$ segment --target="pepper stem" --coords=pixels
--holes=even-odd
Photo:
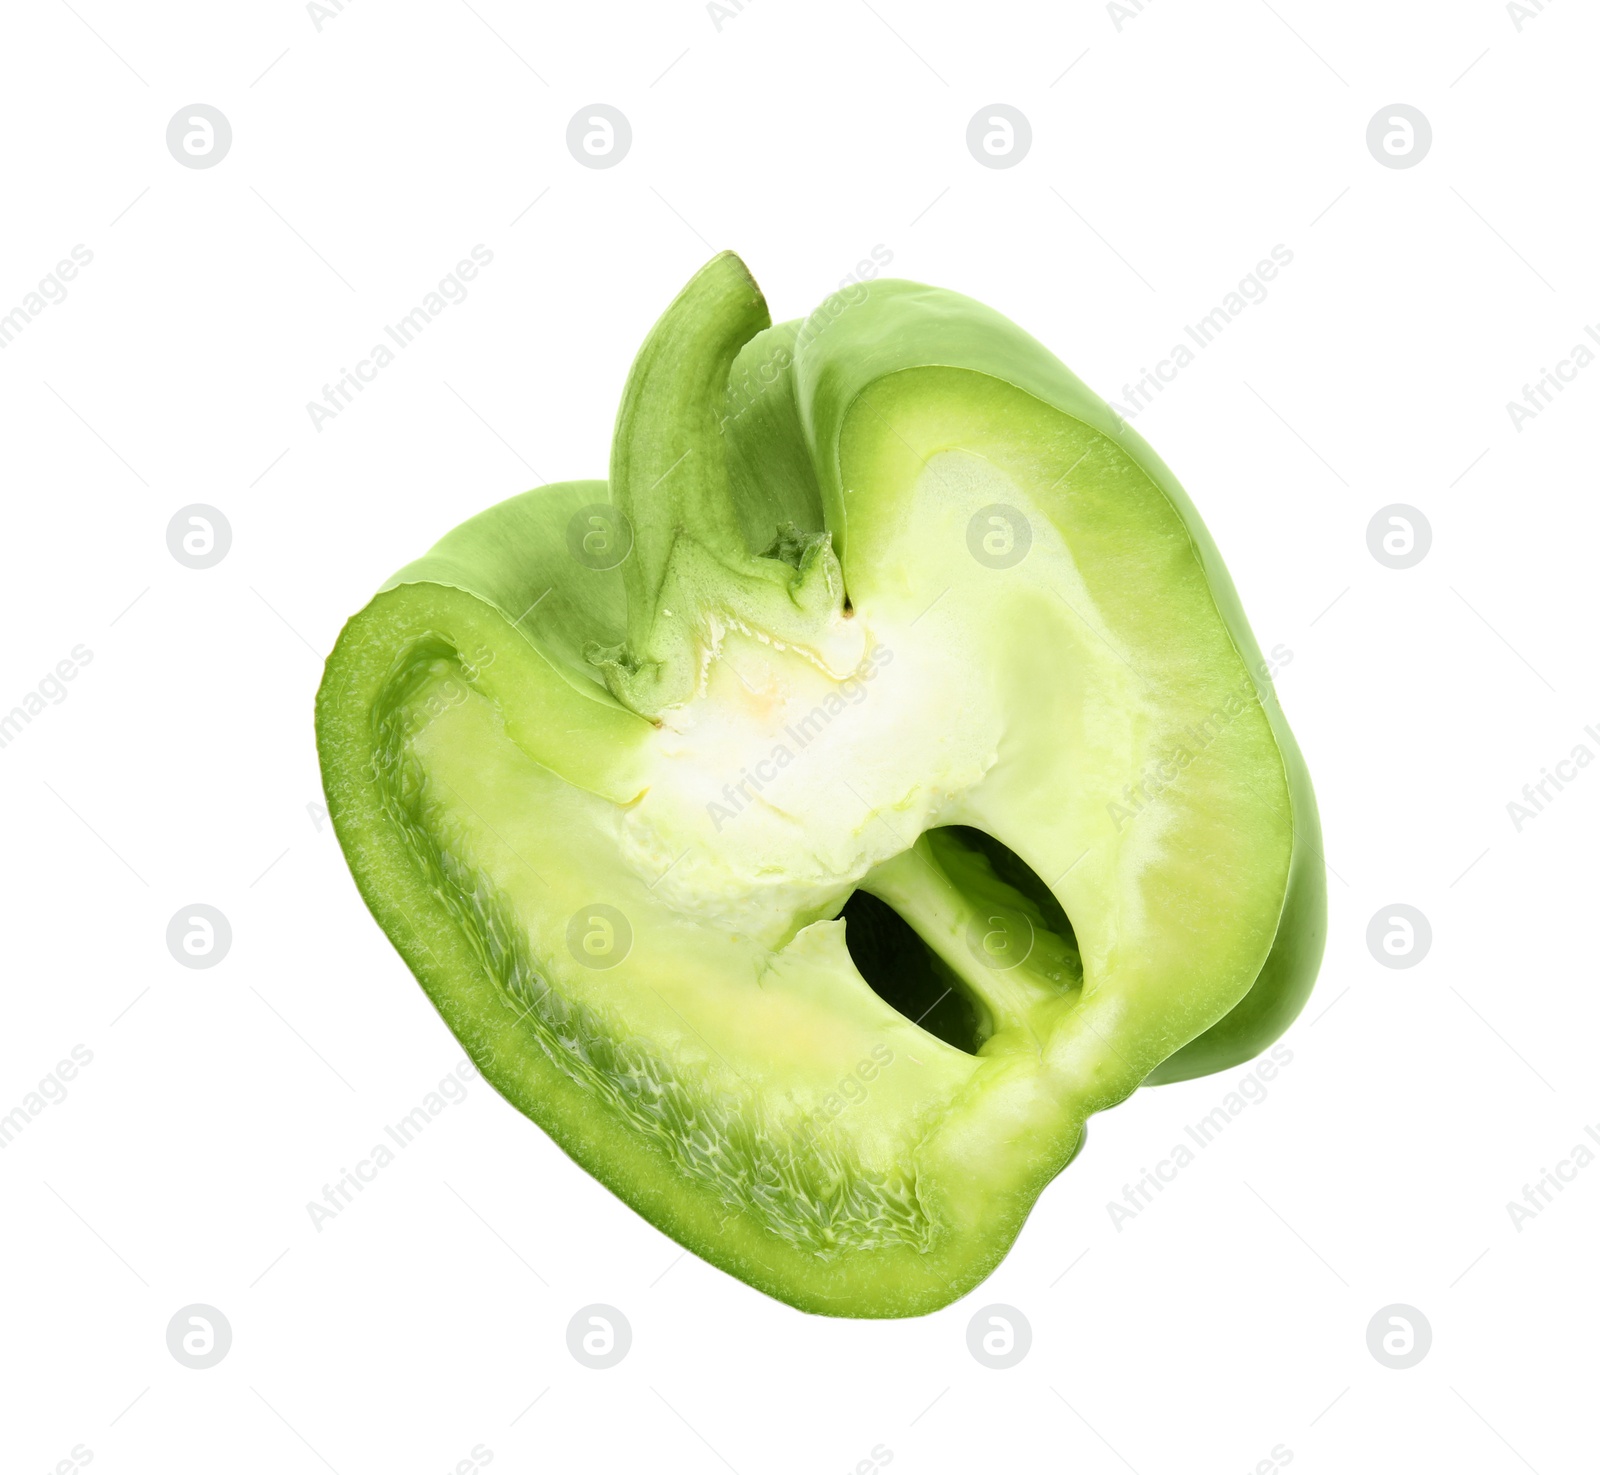
[[[639,351],[627,381],[614,432],[610,469],[610,496],[632,532],[632,549],[622,568],[627,607],[625,643],[587,651],[619,701],[653,719],[696,695],[706,659],[728,627],[750,628],[802,648],[821,642],[827,622],[842,610],[843,577],[828,534],[800,534],[759,553],[750,548],[742,528],[728,466],[728,445],[721,427],[728,376],[742,346],[771,324],[765,300],[741,259],[724,251],[699,271],[662,315]]]

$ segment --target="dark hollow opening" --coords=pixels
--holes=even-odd
[[[1075,933],[1070,919],[1045,882],[1021,857],[986,832],[966,826],[951,826],[948,831],[987,859],[997,878],[1014,888],[1038,907],[1047,929],[1069,944],[1075,960],[1078,952]],[[1081,962],[1076,966],[1081,983]]]
[[[954,975],[891,906],[867,892],[857,891],[848,899],[841,914],[846,922],[846,943],[855,966],[877,995],[921,1028],[968,1054],[975,1054],[981,1041],[977,1012],[956,983]]]
[[[865,891],[856,891],[840,912],[846,923],[846,943],[856,968],[878,996],[914,1023],[954,1047],[974,1055],[994,1027],[985,1007],[971,999],[957,976],[890,905]],[[1043,880],[1013,851],[985,832],[967,827],[950,827],[942,832],[975,854],[998,881],[1014,889],[1031,906],[1034,925],[1041,926],[1066,946],[1053,954],[1061,986],[1068,989],[1082,984],[1082,968],[1072,923]]]

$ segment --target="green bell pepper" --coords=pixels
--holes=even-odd
[[[775,325],[743,262],[723,253],[692,279],[647,337],[623,393],[606,481],[548,484],[479,513],[390,580],[338,637],[317,700],[317,734],[329,810],[361,896],[483,1075],[587,1170],[677,1242],[753,1286],[806,1311],[862,1317],[916,1316],[958,1299],[997,1266],[1041,1191],[1081,1148],[1087,1119],[1149,1083],[1183,1080],[1247,1060],[1284,1031],[1308,995],[1321,957],[1326,911],[1317,813],[1308,777],[1221,559],[1176,479],[1137,435],[1030,336],[976,301],[900,280],[850,287],[805,321]]]

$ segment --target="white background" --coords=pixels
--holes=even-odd
[[[0,1153],[0,1467],[26,1475],[91,1450],[96,1471],[446,1472],[482,1444],[504,1470],[850,1472],[882,1445],[905,1472],[1022,1468],[1238,1475],[1290,1450],[1296,1472],[1592,1470],[1599,1163],[1518,1231],[1505,1208],[1595,1125],[1594,767],[1517,833],[1505,806],[1600,723],[1593,645],[1597,364],[1519,433],[1504,406],[1598,322],[1592,12],[1569,2],[1516,26],[1501,3],[1152,2],[1118,28],[1103,5],[754,4],[717,26],[695,2],[531,8],[499,0],[352,3],[318,30],[302,5],[23,0],[6,8],[1,314],[82,242],[94,261],[0,353],[5,554],[0,710],[20,701],[79,643],[94,659],[1,753],[7,1026],[0,1035],[0,1114],[81,1044],[94,1061]],[[806,313],[879,244],[898,274],[969,292],[1014,317],[1112,399],[1280,242],[1295,261],[1136,422],[1189,488],[1225,555],[1262,645],[1292,650],[1277,684],[1318,786],[1331,872],[1328,959],[1272,1089],[1119,1233],[1106,1209],[1246,1072],[1146,1092],[1101,1119],[990,1282],[936,1317],[887,1325],[802,1317],[686,1255],[592,1181],[480,1081],[321,1234],[305,1209],[462,1055],[359,902],[319,802],[310,712],[323,652],[376,585],[466,515],[544,479],[604,475],[613,410],[633,350],[664,304],[715,247],[740,250],[781,318]],[[317,431],[304,407],[479,242],[494,263],[355,404]],[[617,168],[583,169],[565,148],[567,120],[597,100],[626,113],[635,141]],[[594,1301],[623,1310],[635,1340],[620,1366],[597,1373],[568,1355],[567,1320]],[[227,914],[233,947],[211,971],[180,968],[164,945],[169,917],[196,901]],[[1423,110],[1435,140],[1417,168],[1381,168],[1365,146],[1368,119],[1397,100]],[[1025,112],[1034,145],[1014,169],[982,169],[965,148],[968,119],[996,101]],[[164,145],[168,119],[194,101],[221,109],[235,138],[215,168],[180,168]],[[174,511],[196,501],[223,509],[234,546],[214,569],[183,568],[164,541]],[[164,1340],[173,1312],[200,1301],[226,1314],[234,1345],[210,1371],[181,1367]],[[1414,569],[1385,569],[1367,551],[1368,519],[1396,501],[1423,510],[1434,546]],[[966,1349],[973,1313],[999,1301],[1027,1316],[1033,1350],[1008,1372],[981,1367]],[[1432,951],[1410,970],[1382,968],[1365,945],[1369,919],[1399,901],[1431,920]],[[1391,1302],[1420,1309],[1434,1332],[1428,1356],[1398,1372],[1368,1352],[1367,1323]]]

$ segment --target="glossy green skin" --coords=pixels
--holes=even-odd
[[[827,305],[809,322],[762,330],[765,310],[719,259],[696,281],[735,299],[719,341],[654,342],[658,358],[689,387],[667,404],[638,367],[619,426],[610,499],[627,508],[640,534],[635,558],[621,570],[597,574],[566,556],[565,524],[577,507],[609,499],[605,483],[567,483],[524,494],[471,520],[394,578],[340,635],[318,698],[317,731],[330,812],[363,899],[488,1080],[589,1171],[665,1232],[734,1275],[799,1308],[831,1314],[902,1317],[935,1309],[969,1290],[1002,1259],[1037,1195],[1082,1145],[1082,1121],[1139,1086],[1219,1071],[1259,1053],[1290,1024],[1310,992],[1322,951],[1326,915],[1319,829],[1310,782],[1221,559],[1178,483],[1147,445],[1036,342],[979,303],[905,282],[876,282]],[[1038,1150],[990,1172],[929,1174],[930,1192],[949,1209],[931,1246],[821,1260],[773,1239],[759,1220],[689,1186],[655,1148],[609,1118],[593,1097],[541,1055],[472,936],[401,838],[374,759],[403,656],[432,640],[470,662],[491,661],[509,732],[533,758],[578,787],[621,804],[639,789],[646,713],[684,690],[675,630],[653,619],[673,576],[666,555],[675,527],[690,526],[739,573],[732,606],[804,630],[832,586],[818,544],[803,563],[807,594],[773,597],[788,574],[750,556],[781,523],[830,536],[847,585],[853,584],[852,499],[840,468],[858,404],[930,366],[975,374],[1016,389],[1116,443],[1181,516],[1217,610],[1272,729],[1291,810],[1292,834],[1275,933],[1250,987],[1197,1000],[1178,991],[1119,1006],[1110,1053],[1072,1054],[1060,1115],[1040,1119]],[[704,451],[710,479],[657,492],[663,467],[676,465],[675,417],[699,418],[684,434]],[[536,641],[519,617],[548,589],[585,617]],[[775,362],[754,398],[738,393],[742,373]],[[700,592],[691,577],[670,591],[680,605]],[[709,387],[729,381],[723,404],[704,404]],[[893,875],[866,886],[892,896]]]

